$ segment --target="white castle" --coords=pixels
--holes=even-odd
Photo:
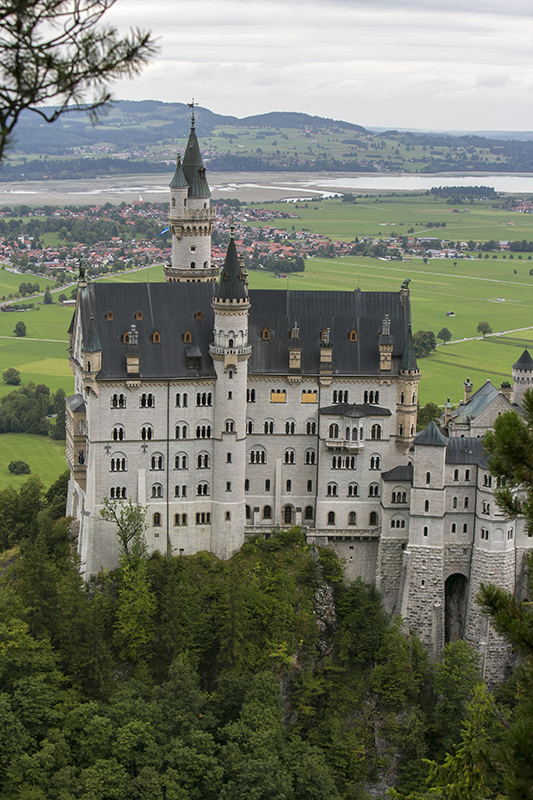
[[[400,614],[436,656],[446,642],[463,637],[480,649],[487,678],[501,673],[507,650],[474,603],[480,581],[492,581],[520,593],[524,583],[523,556],[532,547],[520,521],[508,522],[493,502],[493,485],[480,439],[499,413],[518,407],[524,389],[533,381],[533,360],[526,350],[513,367],[514,404],[509,383],[497,390],[488,382],[474,394],[467,380],[464,402],[455,413],[446,407],[443,432],[433,423],[415,436],[419,373],[412,345],[408,280],[397,292],[248,290],[247,281],[232,238],[221,274],[211,263],[211,238],[215,215],[192,117],[189,144],[170,184],[169,228],[172,234],[172,255],[164,283],[89,283],[80,277],[77,305],[70,330],[70,361],[75,377],[75,394],[67,400],[67,458],[71,473],[67,510],[79,523],[79,551],[86,576],[118,563],[118,546],[114,527],[99,516],[104,498],[132,501],[147,506],[148,550],[177,555],[206,550],[226,559],[251,535],[269,535],[274,528],[302,525],[309,541],[333,547],[345,562],[346,578],[376,582],[388,611]]]

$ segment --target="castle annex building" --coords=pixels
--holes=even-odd
[[[484,652],[486,670],[501,660],[504,647],[475,608],[474,598],[480,580],[492,580],[511,590],[521,583],[523,554],[531,544],[519,524],[505,521],[493,503],[491,482],[478,437],[493,423],[494,415],[512,407],[510,386],[498,391],[489,384],[467,398],[458,412],[447,412],[444,433],[433,424],[415,437],[419,373],[412,347],[408,280],[395,292],[338,292],[250,290],[232,238],[221,274],[211,264],[211,238],[215,214],[193,120],[187,148],[170,184],[169,228],[172,234],[172,259],[165,269],[165,284],[112,284],[79,282],[78,300],[70,331],[70,360],[75,378],[75,394],[67,400],[67,457],[71,473],[67,511],[79,521],[79,551],[86,575],[117,564],[118,550],[114,528],[98,515],[105,497],[147,505],[148,549],[183,555],[206,549],[225,559],[240,547],[248,534],[266,534],[277,526],[303,525],[309,540],[333,546],[346,561],[346,577],[378,582],[387,609],[401,614],[436,655],[446,640],[464,635]],[[533,360],[526,351],[515,366],[515,382],[533,380]]]

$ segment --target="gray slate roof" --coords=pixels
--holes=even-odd
[[[459,406],[459,408],[452,412],[451,417],[455,423],[467,423],[469,419],[473,419],[481,413],[498,395],[498,391],[488,379],[471,397],[467,404]]]
[[[177,158],[176,170],[172,179],[169,185],[170,188],[183,188],[188,186],[183,170],[180,159],[179,154]]]
[[[413,467],[412,463],[407,465],[400,465],[386,472],[382,472],[381,475],[382,479],[389,482],[408,482],[412,483],[413,479]]]
[[[82,395],[78,393],[78,394],[73,395],[66,398],[66,403],[71,411],[74,412],[85,407],[85,403],[84,399]]]
[[[394,343],[391,374],[398,374],[409,323],[409,303],[400,303],[399,294],[390,292],[350,292],[251,290],[248,295],[251,305],[249,317],[249,342],[253,346],[247,369],[253,374],[286,374],[289,366],[288,350],[291,343],[290,332],[296,320],[300,331],[299,345],[302,349],[302,374],[318,375],[320,363],[320,333],[325,328],[330,328],[330,340],[333,350],[333,375],[361,375],[376,376],[380,374],[378,340],[384,313],[390,314]],[[126,347],[121,337],[135,323],[137,329],[141,378],[164,379],[215,375],[208,349],[213,340],[214,313],[211,305],[216,284],[207,282],[138,284],[100,283],[96,282],[79,289],[79,302],[83,335],[87,335],[91,316],[103,352],[100,379],[123,379],[126,374]],[[188,370],[183,336],[190,331],[193,346],[198,346],[202,357],[201,370]],[[350,342],[349,333],[355,327],[358,333],[357,342]],[[152,335],[157,330],[161,335],[161,344],[152,343]],[[270,340],[264,340],[262,333],[266,326],[270,332]],[[137,312],[143,313],[143,320],[134,319]],[[113,320],[105,320],[107,312],[112,312]],[[379,413],[373,405],[371,414]],[[201,320],[195,317],[201,311]]]
[[[218,288],[216,294],[217,298],[223,300],[244,300],[247,296],[247,290],[245,276],[241,269],[234,239],[232,233],[227,251],[224,264],[220,274]]]
[[[453,464],[477,464],[484,467],[487,466],[488,455],[483,451],[483,442],[482,438],[472,437],[451,437],[448,441],[446,453],[446,463]]]
[[[530,354],[527,347],[523,352],[518,361],[513,364],[512,367],[514,369],[529,370],[533,370],[533,359]]]
[[[189,188],[188,196],[191,198],[209,198],[211,194],[207,180],[194,125],[194,116],[191,123],[191,128],[189,137],[182,164],[183,172]]]
[[[319,409],[319,413],[328,416],[340,416],[352,418],[360,418],[370,416],[391,416],[392,412],[388,409],[374,404],[353,404],[343,403],[332,405]]]
[[[416,434],[414,441],[414,445],[440,446],[444,447],[447,445],[448,439],[441,433],[433,420],[432,420],[423,431]]]

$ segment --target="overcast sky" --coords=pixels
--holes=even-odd
[[[200,105],[218,113],[240,117],[272,111],[297,111],[371,126],[453,130],[533,130],[533,5],[530,0],[446,0],[251,0],[119,0],[107,19],[125,30],[129,25],[152,30],[161,48],[153,62],[138,78],[116,84],[114,94],[120,99],[152,99],[186,102],[193,96]]]

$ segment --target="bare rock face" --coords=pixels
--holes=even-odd
[[[321,657],[332,655],[333,647],[332,635],[336,628],[337,622],[332,586],[325,582],[315,590],[314,601],[314,611],[316,618],[319,631],[319,638],[318,647]]]

